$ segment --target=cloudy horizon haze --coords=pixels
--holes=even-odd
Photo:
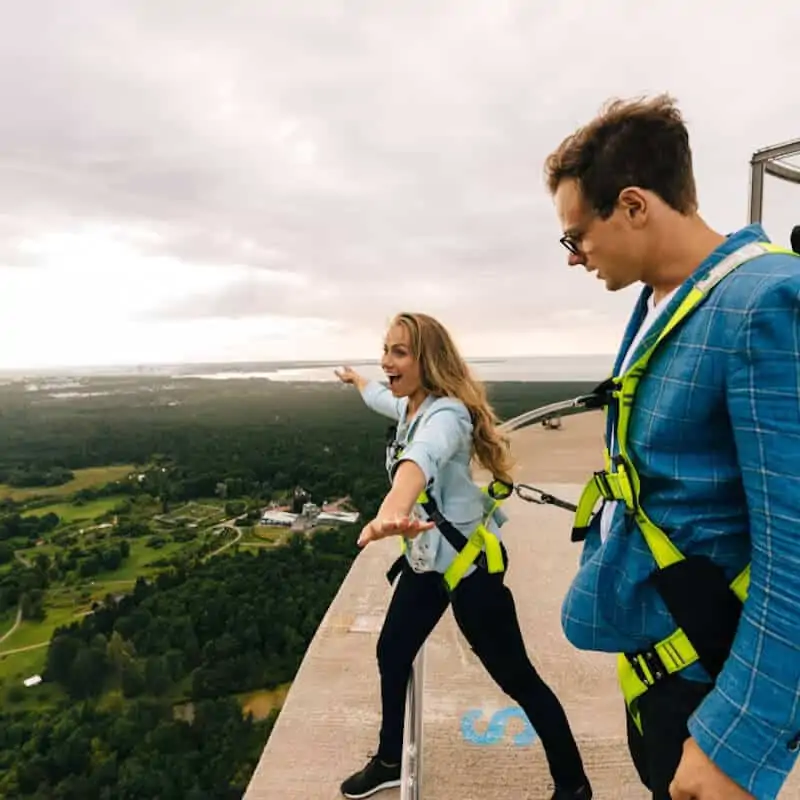
[[[80,0],[70,4],[33,0],[7,6],[0,37],[0,336],[0,369],[136,363],[362,359],[377,356],[388,317],[405,308],[439,315],[469,357],[610,353],[614,350],[637,290],[611,294],[593,276],[567,268],[557,220],[542,180],[542,161],[558,142],[610,98],[668,91],[678,99],[690,126],[701,209],[709,223],[725,232],[746,224],[750,159],[754,150],[800,136],[798,31],[800,6],[785,0],[756,4],[721,0],[545,4],[528,0],[387,0],[383,2],[211,0]],[[787,245],[791,226],[800,222],[800,188],[768,178],[764,225],[774,240]]]

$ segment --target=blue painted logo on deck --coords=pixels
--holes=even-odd
[[[515,705],[497,711],[492,714],[482,733],[477,729],[476,722],[483,729],[484,711],[477,709],[471,709],[464,713],[461,719],[461,732],[464,739],[472,744],[484,746],[498,744],[505,738],[507,725],[511,724],[517,729],[522,722],[522,730],[513,735],[512,741],[515,746],[528,746],[534,743],[538,737],[536,732],[523,710]]]

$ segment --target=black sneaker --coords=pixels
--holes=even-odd
[[[593,794],[591,787],[588,783],[576,790],[574,789],[556,788],[550,800],[592,800]]]
[[[365,767],[345,780],[340,787],[342,795],[348,798],[365,798],[385,789],[399,787],[401,783],[401,764],[391,765],[386,765],[377,755],[372,757]]]

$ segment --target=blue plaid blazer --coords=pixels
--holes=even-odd
[[[690,720],[690,734],[720,768],[758,798],[775,798],[796,758],[800,740],[800,257],[771,253],[740,266],[658,347],[638,388],[629,428],[629,452],[641,477],[641,502],[654,523],[663,528],[683,554],[708,554],[732,578],[752,559],[751,585],[731,655],[713,689]],[[633,519],[618,507],[605,543],[600,541],[598,513],[583,548],[579,569],[562,607],[562,624],[566,637],[579,649],[626,653],[648,647],[671,633],[675,626],[660,597],[645,581],[656,565]],[[751,225],[729,236],[678,290],[639,346],[631,362],[653,341],[692,286],[723,258],[749,241],[769,241],[760,225]],[[615,365],[615,374],[645,314],[650,288],[643,289],[628,324]],[[701,666],[694,665],[680,673],[690,679],[709,680]]]

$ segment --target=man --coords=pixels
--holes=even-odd
[[[588,517],[580,568],[563,603],[562,622],[566,636],[577,648],[618,653],[623,689],[638,686],[628,705],[629,748],[640,777],[656,800],[731,800],[776,798],[800,750],[800,258],[770,245],[761,225],[750,225],[726,237],[709,227],[699,214],[688,134],[680,112],[668,95],[609,104],[598,117],[566,139],[547,159],[545,173],[561,225],[570,266],[581,265],[616,292],[638,282],[644,284],[615,362],[614,376],[627,375],[610,386],[624,396],[608,394],[607,473],[590,483],[605,501],[600,512]]]

